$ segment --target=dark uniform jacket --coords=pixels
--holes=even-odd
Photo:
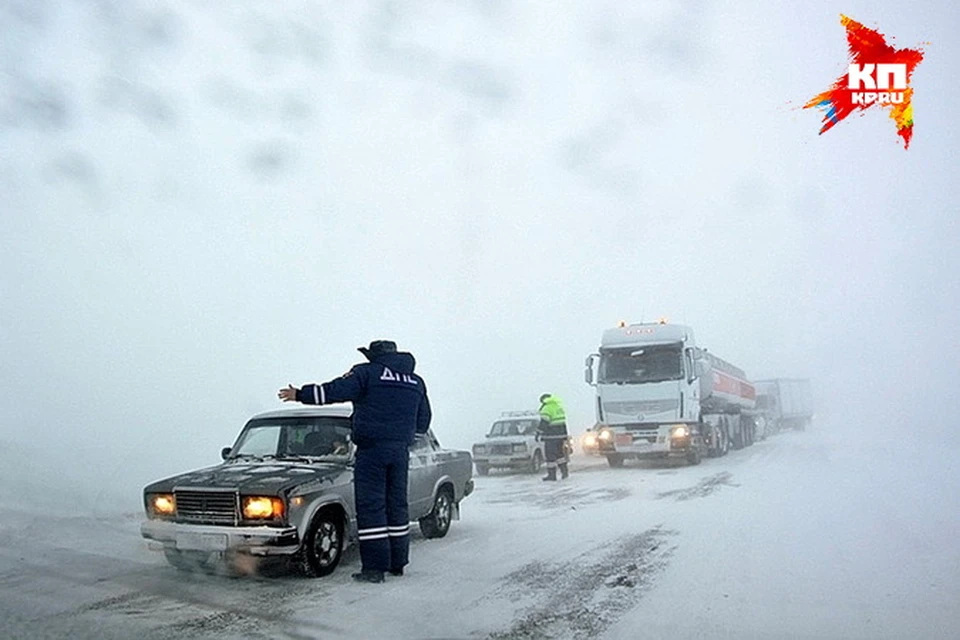
[[[375,355],[370,362],[356,365],[345,375],[321,384],[308,384],[297,392],[296,400],[306,404],[327,404],[350,401],[355,408],[352,416],[353,442],[361,448],[385,441],[412,444],[416,433],[427,433],[431,419],[431,410],[424,382],[414,371],[415,360],[411,353],[398,352]]]

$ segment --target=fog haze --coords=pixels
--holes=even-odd
[[[329,380],[360,360],[356,346],[387,337],[414,354],[433,400],[437,436],[448,446],[469,447],[501,410],[531,408],[544,390],[565,398],[572,433],[593,425],[592,389],[582,381],[583,360],[615,322],[667,319],[692,325],[700,344],[755,377],[812,377],[820,413],[845,430],[934,454],[930,463],[956,467],[944,452],[960,443],[949,402],[957,397],[959,293],[956,85],[960,16],[951,2],[676,2],[537,5],[533,3],[84,2],[24,0],[0,2],[0,437],[10,475],[29,488],[43,468],[58,467],[91,489],[136,507],[143,483],[216,460],[252,413],[276,407],[279,386]],[[913,77],[915,132],[905,151],[886,112],[870,110],[818,137],[821,113],[799,108],[844,72],[846,48],[841,12],[927,53]]]

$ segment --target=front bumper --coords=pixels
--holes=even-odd
[[[474,463],[478,465],[489,467],[506,467],[521,468],[526,467],[532,464],[532,459],[528,454],[521,456],[481,456],[483,457],[474,456]]]
[[[146,520],[141,525],[141,534],[145,539],[160,543],[167,549],[214,552],[230,552],[261,556],[294,554],[299,548],[300,542],[298,532],[295,526],[279,527],[257,526],[237,527],[178,523],[164,520]]]
[[[675,437],[659,433],[655,438],[651,436],[642,436],[634,438],[631,434],[619,433],[615,442],[601,442],[595,452],[600,455],[617,454],[639,458],[649,457],[654,458],[664,457],[673,455],[678,456],[686,455],[694,448],[695,444],[691,436]]]

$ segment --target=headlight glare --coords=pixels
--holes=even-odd
[[[279,497],[263,496],[247,496],[242,498],[242,512],[245,519],[257,520],[258,519],[279,519],[283,517],[284,509],[283,501]]]
[[[151,494],[148,500],[149,509],[152,515],[165,516],[172,516],[175,512],[175,500],[173,494]]]
[[[690,431],[686,425],[674,425],[671,430],[671,437],[676,438],[682,438],[690,436]]]

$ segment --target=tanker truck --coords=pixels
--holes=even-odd
[[[691,464],[699,464],[703,456],[723,456],[732,448],[738,449],[753,443],[754,427],[755,390],[742,370],[697,345],[691,327],[661,321],[654,323],[628,324],[624,322],[603,332],[599,351],[586,358],[585,381],[595,387],[596,425],[594,429],[598,453],[605,456],[611,467],[620,467],[626,459],[683,457]]]

